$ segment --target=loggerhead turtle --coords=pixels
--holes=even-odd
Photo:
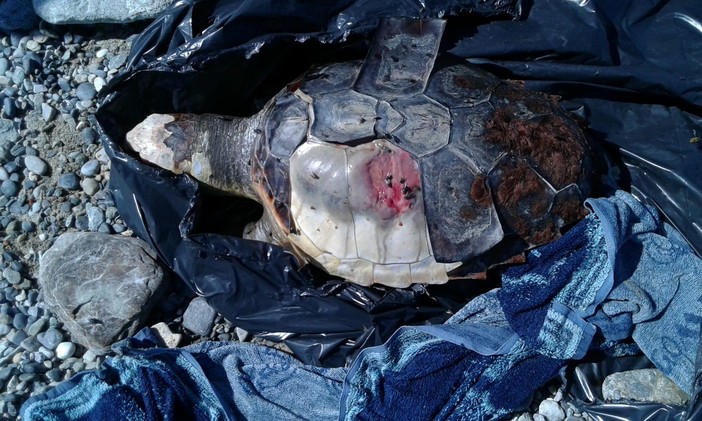
[[[279,244],[295,254],[303,264],[314,263],[328,272],[364,286],[376,283],[400,288],[414,283],[441,284],[452,278],[481,277],[490,266],[522,259],[526,249],[557,239],[563,230],[586,214],[582,204],[589,193],[593,155],[580,125],[558,106],[555,98],[525,89],[519,83],[504,81],[470,64],[435,66],[445,21],[388,19],[378,28],[366,59],[315,67],[270,100],[260,112],[248,118],[185,114],[152,114],[126,135],[127,144],[145,160],[175,173],[187,173],[213,189],[258,200],[264,207],[263,217],[247,227],[244,237]]]

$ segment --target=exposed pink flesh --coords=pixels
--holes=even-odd
[[[416,164],[410,155],[405,151],[398,149],[377,154],[366,163],[366,175],[370,187],[369,191],[372,196],[369,201],[382,219],[389,219],[398,216],[412,208],[415,202],[415,196],[420,187],[420,175]]]

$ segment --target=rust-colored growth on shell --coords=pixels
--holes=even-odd
[[[551,213],[562,218],[564,226],[568,226],[577,222],[586,217],[589,213],[586,207],[582,205],[581,201],[575,197],[568,197],[560,201],[557,197],[554,203]]]
[[[517,158],[527,159],[535,164],[538,170],[556,189],[560,189],[570,184],[580,182],[582,168],[581,163],[584,153],[582,144],[579,140],[581,135],[574,126],[567,123],[563,118],[553,115],[548,115],[525,121],[517,118],[508,110],[503,108],[495,111],[492,117],[486,124],[485,138],[488,142],[497,144],[506,149]]]
[[[552,240],[558,236],[559,232],[550,218],[543,218],[549,210],[552,200],[539,176],[523,161],[519,161],[516,165],[503,168],[503,175],[497,188],[496,197],[498,207],[508,214],[508,222],[513,231],[525,240],[534,245],[543,244]]]
[[[475,203],[483,207],[489,206],[492,202],[490,191],[487,185],[487,176],[481,175],[476,177],[471,186],[470,197]]]
[[[484,89],[486,85],[485,81],[483,79],[473,78],[469,78],[464,76],[458,75],[453,76],[453,84],[463,89],[468,90]]]

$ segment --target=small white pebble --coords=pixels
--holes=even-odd
[[[97,92],[99,92],[102,90],[106,83],[105,79],[104,79],[101,77],[96,77],[93,81],[94,86]]]
[[[71,342],[62,342],[57,346],[56,351],[56,357],[63,360],[72,357],[75,352],[76,348],[75,344]]]
[[[561,421],[565,419],[565,413],[558,403],[552,399],[546,399],[540,403],[539,408],[539,413],[543,415],[548,421]]]

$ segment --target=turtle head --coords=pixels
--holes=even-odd
[[[255,116],[249,119],[208,114],[199,115],[191,114],[152,114],[126,134],[127,145],[144,160],[176,174],[189,174],[213,190],[223,193],[246,197],[258,200],[258,196],[253,191],[251,184],[251,156],[258,134],[252,125],[256,120]]]

